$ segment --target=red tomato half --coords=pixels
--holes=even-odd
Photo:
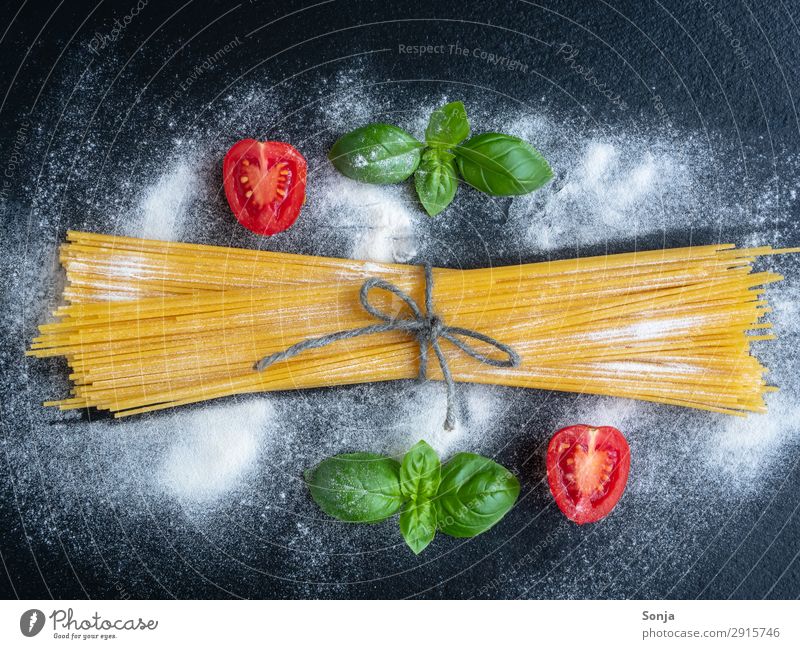
[[[559,508],[571,521],[582,524],[598,521],[610,513],[621,497],[625,489],[630,469],[630,449],[623,435],[615,427],[592,427],[585,425],[575,425],[558,430],[549,443],[546,460],[548,483]]]
[[[228,202],[239,223],[257,234],[272,235],[287,229],[296,221],[305,199],[307,164],[303,156],[291,145],[281,142],[261,142],[251,139],[244,139],[236,143],[227,153],[223,162],[223,183]]]

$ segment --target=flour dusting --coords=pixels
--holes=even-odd
[[[177,415],[174,421],[180,431],[168,449],[160,470],[160,480],[168,492],[179,498],[201,501],[206,501],[224,496],[238,485],[254,467],[261,445],[264,429],[268,419],[274,414],[272,408],[266,400],[257,400],[241,404],[213,406],[185,416]]]
[[[186,212],[191,199],[197,194],[198,179],[192,169],[191,159],[187,159],[171,167],[150,186],[146,191],[138,209],[139,215],[138,223],[131,233],[132,236],[161,240],[180,240],[188,216]]]
[[[408,263],[417,255],[414,225],[419,218],[418,207],[410,202],[402,187],[376,186],[357,182],[337,174],[329,178],[316,207],[329,215],[338,215],[338,228],[347,231],[353,242],[349,257],[378,262]]]

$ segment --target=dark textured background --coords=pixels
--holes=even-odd
[[[796,107],[800,70],[800,5],[796,2],[651,2],[488,2],[483,0],[452,2],[241,2],[151,2],[119,38],[96,56],[87,51],[92,35],[130,11],[133,2],[6,2],[2,8],[0,52],[0,158],[5,165],[20,125],[32,124],[23,160],[4,199],[3,233],[14,254],[3,260],[4,299],[11,301],[15,274],[4,265],[24,246],[36,246],[38,236],[60,238],[67,226],[103,228],[102,210],[72,218],[69,206],[83,199],[67,182],[56,220],[49,213],[31,212],[25,174],[40,166],[47,146],[76,138],[69,124],[59,122],[60,109],[71,102],[84,106],[87,128],[100,135],[115,132],[138,102],[163,101],[199,61],[238,35],[245,41],[195,85],[181,105],[195,103],[200,119],[204,102],[214,100],[239,75],[275,83],[283,78],[297,96],[287,113],[306,104],[303,92],[359,58],[377,81],[413,83],[423,94],[449,84],[466,84],[532,104],[543,99],[572,119],[583,116],[604,132],[661,122],[653,97],[660,96],[671,125],[688,132],[720,134],[734,150],[747,151],[747,182],[758,185],[761,175],[792,173],[782,162],[798,150],[800,131]],[[350,580],[346,563],[341,565],[337,588],[307,586],[265,576],[274,569],[265,555],[258,571],[249,571],[229,560],[175,568],[172,549],[190,557],[193,547],[166,549],[163,540],[139,524],[122,535],[131,543],[110,543],[102,562],[86,548],[72,548],[55,523],[50,530],[26,528],[25,510],[34,495],[20,496],[8,458],[0,455],[0,594],[6,597],[400,597],[537,597],[537,583],[556,582],[568,570],[571,583],[584,585],[562,591],[565,597],[798,597],[800,588],[798,495],[800,472],[794,453],[780,468],[769,490],[729,509],[723,536],[711,525],[684,537],[665,532],[663,546],[656,541],[644,556],[608,557],[626,544],[611,543],[624,530],[624,521],[585,530],[564,526],[540,489],[521,502],[508,519],[509,541],[498,534],[415,568],[406,555],[361,554],[363,574],[376,573],[373,581]],[[398,44],[465,43],[521,60],[531,68],[526,75],[499,70],[468,57],[398,55]],[[572,73],[555,53],[561,42],[572,43],[630,107],[621,112]],[[3,338],[4,391],[19,390],[23,332],[11,320]],[[522,444],[507,450],[502,460],[516,468],[541,462],[540,454]],[[16,412],[3,412],[3,441],[26,434],[28,423]],[[721,10],[752,65],[744,66],[712,15]],[[121,128],[111,161],[125,167],[125,139],[134,142],[142,134]],[[71,96],[86,74],[95,77],[96,96]],[[696,241],[744,234],[722,223],[719,232],[697,232]],[[668,569],[675,557],[690,553],[686,574]],[[685,243],[683,233],[669,233],[654,244]],[[604,582],[622,570],[630,572],[607,589]],[[119,530],[97,528],[98,539],[119,534]],[[775,228],[799,215],[786,212],[773,224]],[[211,242],[230,243],[230,232],[223,232]],[[47,499],[47,478],[42,476],[41,498]],[[55,182],[64,170],[50,169]],[[529,569],[537,578],[525,582]]]

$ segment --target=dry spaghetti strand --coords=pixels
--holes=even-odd
[[[45,404],[67,409],[94,407],[125,416],[237,394],[403,379],[417,376],[418,345],[402,333],[392,332],[341,341],[282,362],[259,374],[252,368],[255,361],[309,337],[373,324],[358,302],[359,287],[368,277],[382,277],[422,301],[422,273],[419,267],[170,242],[70,231],[59,255],[67,276],[63,305],[55,311],[56,321],[42,325],[27,354],[40,357],[65,356],[71,368],[72,396]],[[617,396],[738,415],[765,410],[764,394],[775,389],[764,381],[766,370],[751,353],[752,342],[772,339],[763,286],[783,278],[771,272],[754,272],[752,264],[761,256],[796,252],[800,249],[737,248],[728,244],[629,253],[473,270],[435,269],[434,302],[437,313],[449,324],[481,331],[515,348],[524,360],[517,368],[494,368],[477,362],[454,349],[444,349],[455,380]],[[375,296],[383,310],[399,313],[401,304],[387,296]],[[431,368],[432,379],[442,378],[438,368]]]

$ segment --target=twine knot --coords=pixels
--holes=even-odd
[[[433,309],[432,297],[433,279],[431,266],[426,264],[424,268],[425,278],[425,310],[424,314],[413,298],[394,284],[378,278],[368,278],[360,289],[360,304],[369,314],[384,322],[359,328],[337,332],[301,341],[284,350],[264,357],[253,366],[256,371],[263,371],[277,362],[291,358],[306,350],[323,347],[340,340],[366,335],[391,331],[405,331],[415,338],[419,345],[420,363],[418,377],[421,381],[427,379],[428,349],[433,349],[442,372],[447,392],[447,410],[444,428],[451,431],[456,423],[455,404],[455,383],[439,341],[445,339],[468,355],[482,363],[496,367],[517,367],[521,361],[519,354],[512,348],[491,337],[474,330],[446,325]],[[376,308],[369,300],[369,292],[376,287],[400,297],[412,313],[410,317],[394,317]],[[471,338],[495,347],[508,358],[499,359],[484,355],[461,338]]]

